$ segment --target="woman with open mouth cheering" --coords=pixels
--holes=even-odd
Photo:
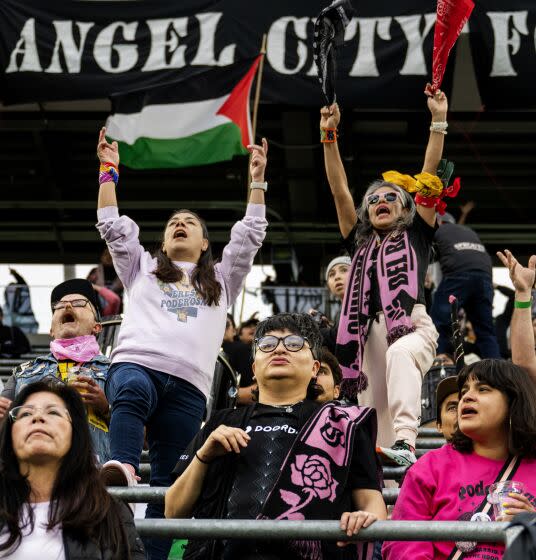
[[[341,115],[337,105],[322,108],[320,125],[327,176],[334,199],[341,233],[348,251],[353,258],[337,336],[337,354],[344,376],[341,391],[346,398],[354,399],[359,395],[359,404],[376,408],[378,415],[378,446],[383,458],[406,467],[416,461],[414,450],[421,407],[422,378],[431,366],[435,356],[437,332],[425,308],[424,282],[435,230],[436,206],[442,205],[442,182],[435,174],[441,158],[446,130],[447,98],[443,92],[439,91],[428,97],[428,107],[433,118],[422,173],[414,178],[394,172],[384,173],[384,178],[373,182],[367,189],[359,207],[355,207],[337,145],[337,130]],[[417,192],[414,202],[410,192]]]
[[[458,426],[451,443],[427,453],[408,470],[392,516],[396,520],[477,521],[511,521],[516,514],[535,511],[536,493],[536,386],[525,370],[505,360],[487,359],[464,367],[458,378],[459,401],[458,408]],[[488,558],[499,559],[503,557],[504,547],[502,543],[478,543],[474,541],[454,542],[385,542],[382,551],[384,560],[397,560],[403,558],[445,560],[449,558]]]
[[[119,216],[116,194],[119,158],[117,143],[108,144],[103,128],[99,136],[98,155],[101,162],[97,228],[108,246],[115,269],[129,297],[128,305],[121,327],[117,346],[113,350],[105,392],[111,405],[110,448],[113,461],[103,466],[103,474],[108,484],[134,484],[143,444],[143,431],[146,426],[151,468],[150,485],[155,486],[170,486],[171,472],[185,447],[199,430],[213,378],[215,364],[225,330],[227,311],[239,294],[265,236],[266,227],[264,194],[268,187],[264,177],[268,146],[265,139],[261,145],[250,145],[251,192],[245,217],[234,225],[220,262],[214,263],[206,224],[196,213],[185,209],[173,212],[165,225],[160,246],[153,256],[140,245],[138,225],[126,215]],[[149,560],[167,560],[171,540],[145,539]],[[146,516],[152,518],[163,517],[163,504],[149,504]]]

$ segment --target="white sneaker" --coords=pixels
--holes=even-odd
[[[106,487],[107,486],[120,486],[125,487],[136,486],[138,483],[135,477],[127,467],[117,460],[110,460],[103,465],[101,469],[100,476]]]
[[[412,447],[406,442],[402,440],[398,440],[391,448],[381,447],[377,448],[377,451],[384,461],[391,464],[396,464],[403,467],[408,467],[415,463],[417,459],[414,452],[414,448]]]

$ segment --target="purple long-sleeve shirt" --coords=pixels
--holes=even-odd
[[[111,355],[112,363],[131,362],[184,379],[194,385],[207,397],[210,391],[215,365],[225,329],[227,309],[236,299],[252,266],[254,258],[264,239],[267,225],[264,205],[249,204],[244,218],[232,227],[230,241],[224,249],[221,261],[215,265],[216,277],[223,289],[219,304],[208,306],[192,286],[189,278],[196,265],[188,262],[174,262],[189,276],[176,284],[160,282],[153,273],[156,267],[156,260],[139,243],[139,229],[135,222],[126,216],[119,216],[118,207],[112,206],[99,209],[97,228],[107,244],[112,257],[115,269],[128,295],[128,306],[121,327],[117,344]]]

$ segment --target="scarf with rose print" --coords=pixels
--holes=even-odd
[[[354,436],[358,427],[367,420],[371,422],[372,430],[371,441],[376,441],[376,415],[374,409],[345,404],[341,402],[328,402],[312,415],[300,431],[283,464],[277,481],[265,502],[260,518],[280,520],[333,519],[336,503],[341,503],[341,498],[346,490],[345,485],[348,475],[353,454]],[[321,541],[291,541],[290,546],[296,555],[304,560],[323,560]],[[358,543],[358,558],[363,559],[371,557],[373,545],[369,543]],[[335,512],[340,516],[343,512]]]

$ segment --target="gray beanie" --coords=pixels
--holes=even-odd
[[[328,279],[329,273],[331,269],[335,266],[340,264],[344,264],[350,266],[351,264],[351,260],[349,256],[338,256],[331,260],[328,265],[326,269],[325,278],[326,282]]]

